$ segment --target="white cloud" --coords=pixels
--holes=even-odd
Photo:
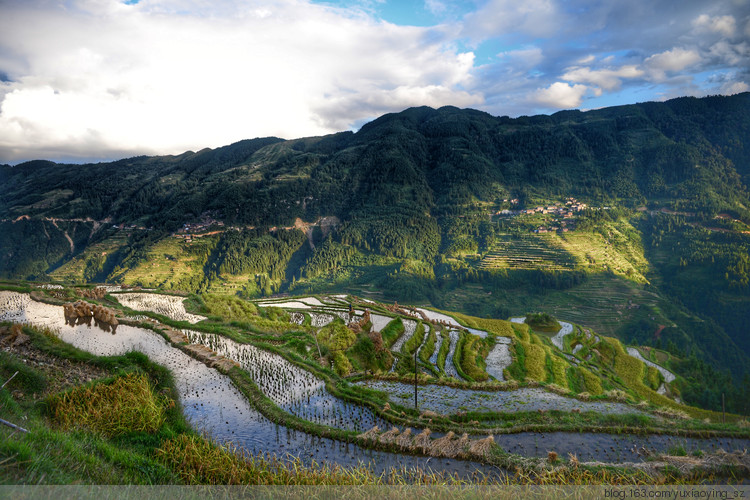
[[[579,84],[572,85],[562,82],[556,82],[546,88],[537,90],[532,99],[537,103],[547,107],[559,109],[566,109],[577,108],[581,103],[589,87]]]
[[[722,63],[732,66],[740,65],[745,60],[750,59],[750,46],[745,42],[737,44],[731,44],[725,40],[721,40],[709,48],[709,54],[718,60]]]
[[[678,72],[698,63],[702,59],[700,55],[697,51],[677,47],[648,57],[643,63],[650,71],[650,77],[656,81],[661,81],[665,79],[667,72]]]
[[[571,68],[564,74],[562,78],[570,81],[587,83],[595,85],[605,90],[613,90],[620,87],[623,79],[630,79],[640,77],[644,75],[644,71],[633,65],[627,65],[616,69],[607,68],[605,69],[593,69],[586,67],[575,67]]]
[[[712,17],[706,14],[702,14],[693,20],[692,24],[698,32],[709,32],[718,33],[728,37],[732,37],[736,30],[736,21],[734,17],[730,15],[718,16]]]
[[[289,138],[323,134],[352,127],[354,123],[377,114],[416,105],[481,104],[481,92],[470,94],[464,89],[472,83],[473,54],[457,52],[440,28],[401,27],[376,21],[360,13],[323,7],[296,0],[281,2],[195,2],[196,9],[210,9],[211,17],[185,12],[185,3],[165,0],[144,0],[133,7],[110,1],[89,0],[74,2],[65,9],[45,2],[20,4],[0,15],[0,44],[15,48],[4,56],[14,62],[8,65],[12,82],[3,84],[0,97],[0,161],[39,157],[38,151],[74,152],[83,150],[146,153],[178,153],[185,150],[220,146],[240,139],[272,135]],[[343,95],[351,102],[377,103],[369,107],[339,106]]]
[[[447,11],[447,7],[445,3],[439,0],[425,0],[424,5],[425,3],[425,9],[435,15],[440,15]]]

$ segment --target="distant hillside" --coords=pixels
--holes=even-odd
[[[548,116],[510,118],[454,108],[415,108],[377,118],[357,132],[285,141],[277,138],[252,139],[221,148],[170,156],[129,158],[110,163],[71,165],[37,161],[0,168],[0,277],[74,281],[110,281],[166,288],[257,296],[286,292],[343,290],[496,318],[543,310],[626,340],[665,349],[683,358],[697,357],[690,379],[705,379],[708,394],[684,394],[715,408],[720,370],[728,369],[737,384],[750,367],[750,194],[750,92],[730,97],[684,98],[583,112],[567,111]]]

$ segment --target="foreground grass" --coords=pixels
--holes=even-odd
[[[178,405],[161,404],[165,417],[158,426],[140,429],[134,418],[118,426],[116,432],[99,429],[94,425],[69,427],[63,424],[63,416],[54,416],[63,395],[55,399],[17,402],[7,388],[0,392],[0,417],[23,425],[32,432],[22,434],[7,428],[0,429],[0,483],[43,483],[56,484],[79,483],[112,484],[122,483],[143,484],[342,484],[601,484],[660,484],[689,481],[693,478],[669,478],[645,475],[640,471],[578,467],[572,464],[564,464],[562,473],[556,463],[552,468],[511,455],[502,455],[495,463],[510,469],[514,475],[466,480],[446,475],[431,475],[421,471],[395,471],[379,476],[364,468],[344,468],[259,457],[243,456],[236,450],[211,443],[190,431]],[[151,401],[158,406],[165,401],[154,394],[159,391],[177,401],[170,374],[139,354],[108,358],[95,357],[61,342],[48,332],[25,328],[36,348],[63,358],[105,367],[113,377],[66,393],[71,412],[77,416],[74,420],[87,420],[96,412],[100,421],[119,405],[119,411]],[[19,388],[28,393],[39,385],[41,375],[29,366]],[[134,379],[141,388],[146,387],[145,399],[119,397]],[[280,423],[287,425],[288,415],[272,405],[266,412],[277,413]],[[351,389],[334,383],[335,375],[327,372],[328,383],[343,394]],[[263,395],[246,379],[243,393],[253,393],[260,400]],[[353,433],[339,430],[334,438],[352,442]],[[315,424],[304,421],[296,423],[306,431],[316,433]],[[99,391],[112,397],[102,397],[100,406],[89,403]],[[361,396],[361,391],[354,391],[349,397]],[[236,384],[241,373],[232,373]],[[301,365],[307,361],[296,359]]]
[[[118,377],[108,384],[99,384],[89,387],[80,387],[50,398],[49,405],[53,420],[64,429],[86,428],[96,433],[109,437],[132,432],[154,433],[160,429],[166,420],[165,409],[174,405],[174,401],[154,394],[150,382],[145,374],[130,373],[124,376]]]

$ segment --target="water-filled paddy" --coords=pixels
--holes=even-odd
[[[585,402],[551,393],[539,388],[527,388],[505,391],[485,391],[462,389],[439,385],[423,385],[418,387],[418,401],[420,409],[433,411],[443,414],[452,414],[461,411],[483,411],[504,412],[560,410],[564,411],[579,410],[583,412],[594,411],[605,414],[643,413],[638,410],[623,403],[594,401]],[[397,382],[372,380],[358,383],[366,387],[386,392],[392,401],[406,405],[413,403],[414,385]]]
[[[452,472],[468,478],[475,473],[497,473],[495,468],[467,461],[419,457],[368,450],[355,445],[315,436],[274,424],[254,409],[227,377],[171,346],[160,336],[149,330],[123,325],[117,326],[114,332],[107,332],[94,325],[83,325],[72,326],[65,324],[62,308],[33,301],[26,295],[13,292],[0,292],[0,320],[24,321],[57,329],[61,339],[78,348],[97,355],[107,356],[123,354],[133,350],[142,352],[155,362],[168,368],[172,373],[185,414],[191,424],[219,442],[231,442],[249,452],[298,457],[305,463],[313,461],[349,466],[363,463],[376,472],[386,471],[392,467],[409,468],[419,467],[430,470]]]
[[[457,379],[461,379],[454,365],[454,361],[453,359],[456,347],[459,339],[459,335],[457,331],[449,331],[449,338],[450,344],[448,353],[446,357],[445,362],[444,370],[447,375],[453,377]]]
[[[486,331],[466,327],[457,322],[453,317],[423,308],[415,308],[429,319],[433,321],[442,322],[450,326],[465,329],[471,333],[482,338],[486,338],[488,334]]]
[[[362,432],[376,425],[382,428],[389,426],[387,422],[373,413],[369,408],[347,402],[332,395],[326,390],[324,382],[311,373],[300,368],[278,355],[246,344],[241,344],[217,335],[187,330],[183,330],[192,343],[205,345],[217,353],[235,361],[248,373],[261,390],[281,408],[306,420],[333,427]]]
[[[512,358],[510,352],[511,339],[507,337],[497,337],[495,345],[485,360],[487,373],[499,381],[504,381],[503,370],[512,364]]]
[[[188,313],[185,309],[183,302],[183,297],[146,293],[118,293],[113,296],[124,306],[139,311],[148,311],[160,314],[176,321],[186,321],[190,323],[196,323],[206,319],[205,317]]]
[[[93,323],[73,326],[65,324],[61,307],[43,304],[30,300],[29,295],[12,292],[0,292],[0,320],[26,321],[55,328],[63,340],[81,349],[100,355],[113,355],[138,350],[172,371],[183,408],[189,421],[218,441],[230,441],[249,452],[297,456],[306,464],[312,460],[345,466],[364,463],[377,472],[393,467],[420,467],[438,471],[447,471],[467,477],[476,472],[498,474],[497,468],[465,461],[418,457],[368,450],[359,446],[314,436],[273,424],[256,411],[225,376],[188,356],[170,345],[160,336],[149,330],[119,324],[113,331],[105,331]],[[672,436],[638,436],[583,433],[527,433],[495,435],[496,442],[507,451],[524,455],[544,457],[548,451],[555,451],[565,458],[571,452],[581,460],[628,461],[643,459],[633,450],[643,448],[658,451],[665,451],[676,446],[683,446],[688,452],[698,448],[709,451],[721,448],[728,451],[750,447],[750,440],[725,438],[707,439],[680,438]],[[469,409],[494,408],[503,397],[507,398],[500,406],[506,411],[545,409],[566,409],[561,405],[574,404],[583,411],[618,412],[619,403],[583,402],[547,393],[539,389],[524,389],[509,392],[465,391],[438,386],[420,386],[419,395],[420,408],[445,413],[455,413],[464,405]],[[397,395],[414,390],[411,385],[383,382],[362,383],[389,392],[394,400],[400,400]],[[298,384],[299,390],[291,391],[295,397],[305,396],[309,387]],[[295,412],[291,396],[286,403],[280,392],[276,397]],[[358,418],[357,410],[343,405],[341,412],[355,412],[350,418]],[[311,409],[307,414],[322,419],[326,414]],[[273,395],[273,379],[269,379],[267,388]],[[527,391],[542,392],[537,397]],[[636,410],[626,406],[628,413]]]

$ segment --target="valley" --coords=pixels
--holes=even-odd
[[[663,481],[668,470],[649,462],[651,455],[668,461],[669,453],[689,453],[697,457],[748,447],[750,436],[744,417],[704,410],[679,403],[679,382],[668,369],[669,358],[654,350],[640,350],[635,357],[617,341],[577,324],[564,323],[554,335],[531,329],[528,318],[486,319],[370,301],[346,294],[290,297],[254,302],[218,295],[182,297],[110,287],[110,291],[6,283],[0,294],[0,320],[26,324],[7,345],[44,344],[44,335],[94,356],[115,359],[135,350],[167,369],[174,377],[176,400],[190,426],[214,442],[229,444],[253,456],[278,456],[281,469],[294,462],[313,469],[323,462],[340,467],[364,467],[381,479],[417,466],[430,477],[460,480],[508,481],[509,467],[517,474],[537,474],[551,464],[570,469],[596,471],[604,464],[633,479],[643,470],[654,480]],[[82,295],[86,301],[100,302],[115,311],[119,324],[108,325],[92,319],[65,320],[60,302]],[[506,364],[484,371],[495,345],[509,349]],[[17,411],[30,411],[34,397],[15,393]],[[689,478],[717,471],[696,465]],[[417,372],[417,408],[413,404],[415,368]],[[415,367],[413,352],[424,351]],[[436,344],[433,332],[446,340]],[[33,425],[45,425],[38,416]],[[501,373],[503,381],[489,373]]]

